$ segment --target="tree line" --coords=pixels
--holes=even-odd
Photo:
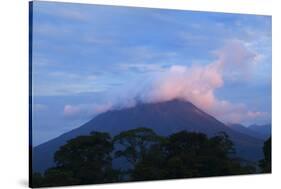
[[[241,163],[241,160],[235,157],[235,149],[233,143],[225,132],[221,132],[216,136],[209,138],[204,133],[199,133],[183,131],[178,132],[165,137],[157,135],[152,129],[140,127],[135,129],[125,131],[111,138],[110,133],[100,132],[93,132],[89,135],[85,136],[79,136],[69,141],[58,150],[54,155],[55,166],[46,170],[43,174],[37,173],[33,173],[31,180],[32,187],[41,187],[92,184],[119,182],[136,181],[170,179],[232,175],[249,174],[260,172],[271,172],[271,138],[266,141],[263,148],[265,157],[259,163],[259,170],[254,166],[249,164]]]

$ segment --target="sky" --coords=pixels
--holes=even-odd
[[[203,110],[225,123],[240,123],[246,125],[271,123],[271,77],[272,61],[271,42],[272,38],[271,27],[271,16],[217,13],[162,9],[109,6],[69,3],[35,2],[33,3],[32,86],[32,116],[33,145],[37,145],[82,125],[97,115],[108,110],[125,108],[135,106],[139,101],[146,103],[161,102],[177,98],[191,102]]]

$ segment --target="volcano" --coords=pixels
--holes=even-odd
[[[157,134],[166,136],[176,132],[184,130],[192,132],[198,132],[206,134],[210,137],[222,132],[227,133],[235,146],[237,156],[249,161],[256,161],[262,159],[262,151],[263,141],[257,138],[236,131],[227,126],[223,123],[219,121],[214,117],[201,110],[191,103],[189,102],[176,99],[170,101],[154,103],[146,103],[138,104],[134,107],[116,110],[111,110],[98,115],[85,124],[58,137],[33,148],[32,161],[33,172],[41,172],[54,165],[53,156],[56,151],[69,140],[81,135],[87,135],[94,131],[108,132],[112,135],[115,135],[123,131],[140,127],[145,127],[153,129]]]

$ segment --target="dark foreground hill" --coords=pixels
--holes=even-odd
[[[171,101],[147,104],[140,104],[134,107],[125,109],[108,111],[97,116],[80,127],[66,133],[56,138],[38,146],[33,149],[33,158],[32,163],[33,167],[33,171],[37,171],[41,172],[54,165],[53,160],[53,156],[56,151],[69,140],[81,135],[87,135],[93,131],[100,131],[107,132],[113,135],[120,133],[122,131],[140,127],[145,127],[153,129],[157,133],[161,135],[168,135],[182,130],[205,133],[209,136],[213,136],[220,132],[225,132],[229,135],[231,140],[234,142],[237,154],[241,158],[252,161],[256,161],[262,158],[262,151],[263,141],[248,135],[235,131],[213,117],[199,109],[191,103],[189,102],[178,100],[171,100]]]

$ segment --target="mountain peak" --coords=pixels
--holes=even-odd
[[[36,170],[43,170],[53,165],[53,160],[52,162],[53,155],[57,149],[67,141],[78,136],[87,135],[93,131],[106,132],[110,133],[113,136],[120,133],[120,132],[141,127],[153,129],[157,134],[166,136],[181,131],[198,132],[203,133],[209,136],[214,136],[221,132],[227,133],[237,146],[237,150],[239,154],[247,159],[256,158],[260,158],[262,153],[261,150],[262,141],[248,136],[235,131],[213,117],[198,108],[190,102],[179,99],[173,99],[168,101],[151,103],[140,103],[133,107],[113,110],[102,113],[98,115],[88,122],[81,126],[39,146],[35,147],[34,152],[34,158],[33,165]],[[44,166],[41,162],[45,162]]]
[[[158,105],[173,106],[187,106],[196,108],[191,102],[181,99],[175,98],[175,99],[164,101],[157,102],[151,103],[144,103],[147,105]]]

